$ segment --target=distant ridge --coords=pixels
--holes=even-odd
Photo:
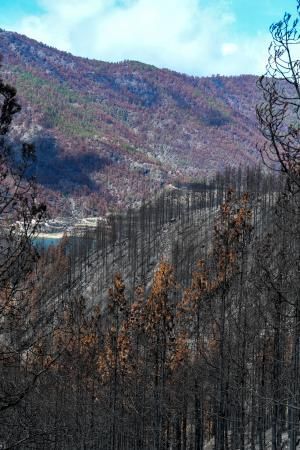
[[[54,205],[59,197],[64,208],[71,209],[75,199],[90,214],[106,211],[107,205],[121,206],[132,204],[154,189],[175,181],[197,179],[211,174],[227,166],[252,165],[259,161],[256,145],[261,138],[256,126],[255,107],[259,99],[254,76],[225,77],[219,76],[201,78],[189,76],[134,61],[126,61],[119,63],[109,63],[77,57],[55,49],[13,32],[1,30],[0,43],[0,52],[3,56],[2,78],[16,86],[23,109],[13,129],[13,137],[35,141],[38,155],[36,175],[45,192]]]

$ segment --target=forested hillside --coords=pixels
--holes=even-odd
[[[15,136],[35,142],[38,155],[36,173],[38,180],[48,191],[48,203],[65,212],[71,210],[70,202],[64,200],[64,206],[59,208],[59,199],[56,194],[66,194],[75,199],[82,210],[89,214],[103,213],[109,205],[131,205],[149,192],[175,180],[196,179],[213,174],[227,166],[252,165],[258,162],[257,143],[261,138],[255,123],[255,106],[259,99],[259,92],[256,86],[256,76],[196,78],[132,61],[114,64],[80,58],[59,51],[12,32],[1,31],[0,36],[0,54],[4,56],[2,72],[4,79],[16,86],[23,106],[23,112],[13,130]]]

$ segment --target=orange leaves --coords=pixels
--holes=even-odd
[[[144,298],[144,290],[141,288],[137,288],[136,291],[135,295],[135,299],[131,306],[127,323],[128,328],[132,331],[143,330],[144,328],[146,318]]]
[[[97,368],[103,383],[108,382],[112,376],[121,375],[125,375],[132,372],[132,367],[130,361],[131,347],[130,328],[130,324],[134,325],[138,320],[134,317],[137,311],[134,303],[129,311],[125,295],[125,285],[120,274],[118,273],[114,276],[113,287],[109,289],[109,303],[108,307],[109,315],[109,325],[104,337],[104,344],[103,348],[99,353],[97,361]]]
[[[236,269],[239,254],[241,249],[251,232],[252,228],[252,212],[249,203],[249,197],[248,193],[244,193],[240,199],[236,198],[233,190],[229,190],[225,201],[221,206],[220,213],[214,228],[213,251],[216,263],[217,273],[216,279],[221,283],[229,279]]]
[[[81,351],[85,351],[89,349],[94,348],[97,343],[97,336],[93,333],[89,334],[88,334],[81,337],[80,342]]]
[[[162,261],[159,265],[159,269],[155,272],[153,281],[151,294],[153,297],[162,295],[166,294],[170,290],[174,288],[176,284],[173,271],[173,267],[168,262]]]
[[[131,340],[124,326],[119,335],[116,336],[115,331],[111,331],[106,334],[105,339],[104,348],[99,354],[97,361],[97,368],[103,383],[108,382],[112,377],[116,371],[119,374],[126,375],[132,373],[132,364],[130,363],[131,347]]]
[[[105,338],[105,343],[104,348],[102,352],[100,352],[97,362],[97,368],[101,378],[102,382],[105,383],[109,380],[112,375],[112,370],[114,367],[114,361],[115,361],[112,348],[109,341],[107,336],[106,340]]]
[[[173,328],[173,315],[172,306],[170,305],[169,296],[176,287],[176,284],[172,265],[166,262],[161,262],[157,271],[155,273],[151,293],[146,303],[146,314],[147,320],[145,326],[145,331],[151,333],[153,332],[162,326],[166,331],[170,332]]]
[[[169,364],[171,371],[175,371],[188,362],[190,355],[190,351],[188,343],[187,332],[183,332],[176,336],[174,347],[174,350],[171,355],[170,358]]]
[[[191,287],[184,290],[182,301],[177,305],[177,309],[176,316],[178,320],[184,320],[188,318],[194,320],[198,310],[200,306],[200,302],[204,299],[206,295],[213,291],[215,287],[213,281],[210,280],[209,276],[209,272],[204,261],[205,260],[199,260],[197,264],[197,270],[193,271],[192,278]]]
[[[125,285],[121,276],[118,272],[114,277],[113,282],[113,287],[109,289],[109,297],[110,301],[109,306],[110,310],[112,311],[116,308],[120,309],[120,311],[125,312],[127,311],[127,304],[125,296]]]
[[[117,340],[118,352],[120,368],[123,373],[127,373],[131,372],[131,367],[129,363],[129,360],[131,352],[131,341],[129,336],[124,330],[120,335]]]
[[[205,262],[203,260],[199,260],[197,264],[197,269],[199,269],[195,272],[193,272],[192,283],[192,289],[196,289],[201,292],[205,292],[209,290],[210,285],[208,276],[208,272],[205,266]]]
[[[211,312],[215,305],[214,298],[219,298],[218,291],[222,289],[228,289],[230,280],[237,271],[239,267],[242,250],[247,243],[252,227],[252,212],[249,205],[249,197],[247,193],[237,200],[233,190],[229,190],[225,201],[221,206],[214,225],[213,244],[212,252],[208,256],[207,261],[199,260],[196,269],[193,273],[190,287],[184,291],[181,302],[177,305],[176,318],[177,335],[183,330],[188,332],[188,341],[190,345],[191,357],[198,359],[200,355],[214,354],[219,342],[214,338],[208,341],[203,339],[204,335],[216,335],[215,325],[211,321]]]

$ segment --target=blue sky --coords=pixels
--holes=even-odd
[[[267,57],[267,48],[270,40],[269,29],[270,24],[281,19],[285,11],[294,13],[296,8],[296,0],[0,0],[0,27],[19,32],[52,46],[79,55],[107,61],[118,61],[126,59],[133,59],[195,75],[258,73],[263,72]]]

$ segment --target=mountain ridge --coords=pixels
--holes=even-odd
[[[254,165],[260,160],[256,147],[261,138],[256,125],[255,106],[260,99],[255,76],[245,75],[234,77],[194,77],[134,61],[109,63],[71,55],[13,32],[1,31],[0,36],[0,52],[3,56],[2,79],[16,86],[23,109],[12,131],[12,138],[32,140],[36,143],[38,161],[36,169],[37,178],[47,195],[61,198],[64,204],[69,197],[75,198],[79,206],[92,214],[106,211],[107,207],[132,205],[154,190],[178,180],[192,180],[211,175],[227,166]]]

